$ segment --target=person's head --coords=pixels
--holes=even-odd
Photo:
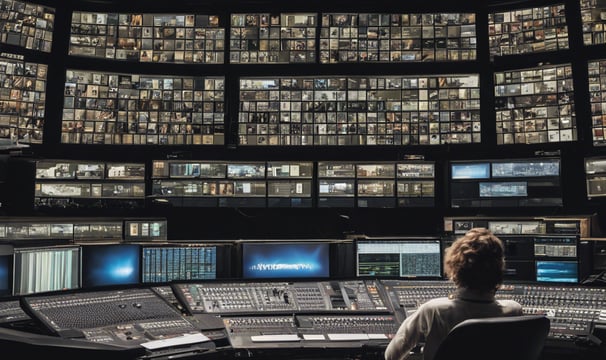
[[[462,287],[482,291],[494,291],[500,286],[503,280],[504,262],[504,248],[500,239],[493,234],[490,230],[483,228],[473,228],[464,235],[456,240],[446,251],[444,262],[445,272],[448,278],[455,283],[456,287]]]

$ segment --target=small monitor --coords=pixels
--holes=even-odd
[[[114,245],[96,245],[84,246],[82,249],[82,284],[84,288],[113,285],[122,285],[135,284],[139,283],[140,271],[140,246],[132,244],[118,244]]]
[[[193,280],[216,279],[217,273],[217,246],[167,246],[159,247],[145,246],[142,252],[142,280],[144,283],[165,282],[176,280]]]
[[[451,164],[451,179],[486,179],[490,178],[490,163],[463,163],[459,164]]]
[[[243,277],[248,279],[265,278],[325,278],[330,276],[329,257],[329,243],[310,242],[308,243],[246,243],[242,244],[242,257]]]
[[[57,247],[55,248],[27,248],[15,249],[14,254],[14,295],[23,295],[44,292],[73,289],[77,289],[80,283],[79,281],[80,247]]]
[[[569,283],[578,283],[578,262],[574,261],[536,261],[536,282]]]
[[[356,245],[357,276],[399,277],[416,278],[440,278],[442,274],[441,248],[439,239],[371,239],[357,240]]]

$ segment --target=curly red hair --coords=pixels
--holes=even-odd
[[[446,251],[444,262],[445,272],[446,276],[458,286],[481,291],[495,291],[502,283],[505,263],[504,256],[504,247],[502,241],[489,230],[484,228],[473,228],[464,235],[455,241]]]

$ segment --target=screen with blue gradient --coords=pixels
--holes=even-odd
[[[578,263],[575,261],[536,261],[536,281],[541,282],[576,283],[578,282]]]
[[[451,179],[486,179],[490,178],[490,163],[472,163],[467,164],[451,164]]]
[[[328,277],[330,274],[329,263],[329,243],[246,243],[242,245],[243,263],[243,277],[251,279],[260,278],[277,278]]]
[[[131,244],[123,244],[119,245],[96,245],[86,246],[82,248],[82,275],[83,287],[92,287],[112,285],[117,285],[134,284],[139,283],[140,271],[140,246]]]
[[[0,296],[11,295],[11,291],[12,291],[10,282],[11,276],[11,255],[4,255],[0,257]]]

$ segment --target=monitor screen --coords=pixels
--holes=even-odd
[[[59,248],[31,248],[15,249],[14,256],[14,295],[23,295],[42,292],[72,289],[78,288],[80,283],[79,274],[80,247],[61,247]]]
[[[490,176],[490,163],[475,163],[471,164],[451,164],[451,179],[488,179]]]
[[[172,246],[170,247],[143,247],[142,256],[142,280],[144,283],[155,282],[167,282],[175,280],[192,280],[215,279],[217,270],[217,250],[216,246]]]
[[[536,261],[536,281],[539,282],[578,283],[578,262],[574,261]]]
[[[416,239],[378,239],[373,240],[361,240],[357,241],[356,249],[357,267],[357,276],[377,276],[410,277],[414,278],[419,277],[429,277],[434,278],[441,277],[442,274],[440,242],[438,239],[425,240]]]
[[[0,255],[0,296],[6,296],[11,295],[12,291],[11,284],[11,279],[12,273],[11,269],[12,263],[12,255]]]
[[[577,258],[577,238],[565,236],[564,237],[550,236],[545,236],[543,237],[538,237],[534,238],[534,256],[546,258],[549,257],[556,257]]]
[[[329,262],[329,243],[308,243],[244,243],[242,247],[243,271],[243,277],[251,279],[258,278],[288,278],[329,277],[330,273]]]
[[[522,197],[528,195],[527,186],[526,182],[521,181],[519,182],[479,182],[479,195],[482,199],[482,197]]]
[[[119,245],[93,245],[83,247],[82,254],[82,283],[83,287],[93,287],[111,285],[116,285],[135,284],[139,282],[140,268],[140,245],[121,244]]]

